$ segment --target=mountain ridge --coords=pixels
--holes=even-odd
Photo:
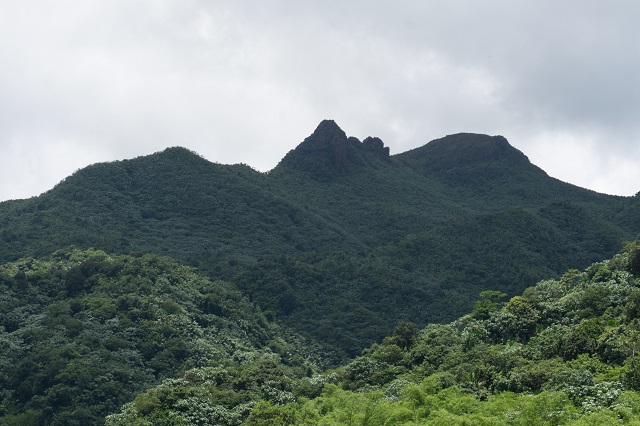
[[[558,425],[558,414],[575,419],[581,409],[587,425],[593,414],[617,421],[638,416],[640,373],[636,359],[640,330],[640,197],[615,197],[580,188],[549,177],[503,137],[464,133],[448,136],[393,157],[379,138],[350,138],[333,121],[325,121],[272,171],[264,174],[244,165],[214,164],[186,148],[172,147],[147,156],[88,166],[36,198],[0,203],[0,348],[0,423],[10,425],[245,424],[298,424],[307,415],[311,423],[346,424],[348,419],[385,418],[397,424],[440,416],[445,425],[456,419],[485,424],[546,421]],[[352,359],[347,365],[321,373],[345,359]]]
[[[286,162],[293,162],[293,157],[302,157],[307,156],[307,164],[312,164],[309,160],[323,162],[339,174],[347,171],[352,163],[372,165],[354,157],[354,149],[360,154],[366,152],[381,160],[411,162],[425,168],[427,172],[435,173],[446,170],[503,161],[509,161],[549,177],[544,170],[530,162],[529,158],[519,150],[511,145],[504,136],[464,132],[456,133],[432,140],[418,147],[400,153],[389,155],[389,149],[379,137],[369,136],[361,141],[357,137],[349,136],[332,120],[322,120],[310,136],[306,138],[287,153],[274,168],[266,172],[259,172],[244,163],[222,164],[208,160],[195,151],[179,145],[166,148],[160,151],[127,159],[95,163],[78,170],[54,186],[54,188],[79,173],[100,165],[127,163],[141,159],[165,159],[180,160],[183,166],[193,166],[197,163],[236,168],[244,168],[260,174],[273,174],[286,167]],[[564,182],[562,183],[607,196],[613,196]],[[0,203],[21,201],[21,199],[4,201]],[[614,196],[625,198],[634,198],[631,196]],[[314,155],[319,152],[327,157]]]
[[[354,137],[347,137],[346,133],[332,120],[323,120],[311,135],[293,149],[289,151],[270,173],[279,174],[291,169],[304,172],[309,176],[318,181],[325,181],[335,178],[337,175],[347,173],[351,168],[367,165],[371,166],[376,160],[389,161],[389,150],[379,138],[369,137],[362,142]]]
[[[480,291],[489,288],[515,294],[544,276],[559,274],[570,267],[582,267],[612,255],[624,240],[634,240],[640,228],[640,198],[602,195],[549,177],[503,138],[472,134],[451,135],[406,153],[389,156],[382,140],[349,138],[333,121],[325,121],[272,171],[264,174],[244,165],[215,164],[185,148],[173,147],[151,155],[108,163],[99,163],[78,171],[38,198],[0,203],[0,264],[26,256],[44,257],[69,245],[118,253],[152,253],[169,256],[214,276],[240,283],[245,294],[280,321],[335,344],[352,354],[388,332],[398,317],[423,323],[448,320],[468,310]],[[494,260],[498,254],[513,254],[513,265],[507,269]],[[308,303],[320,297],[327,309],[319,311]],[[344,331],[337,339],[328,332],[334,325]],[[347,305],[339,300],[346,290],[351,296]],[[374,298],[380,296],[388,302],[382,308]],[[431,308],[415,314],[419,306]],[[350,277],[346,287],[341,277]],[[357,325],[372,324],[369,330]]]
[[[472,133],[457,133],[433,140],[422,146],[393,156],[399,159],[405,159],[422,160],[430,171],[439,171],[445,169],[499,161],[511,161],[524,167],[533,166],[540,171],[544,172],[529,161],[528,157],[509,143],[507,139],[500,135],[494,136]]]

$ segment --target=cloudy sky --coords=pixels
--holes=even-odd
[[[348,135],[362,139],[370,135],[382,138],[393,154],[412,149],[449,133],[472,132],[502,135],[550,175],[577,185],[610,194],[634,195],[640,188],[640,2],[633,0],[501,0],[287,1],[145,0],[0,0],[0,200],[31,197],[47,190],[74,171],[92,163],[136,157],[179,145],[195,150],[209,160],[221,163],[246,163],[263,172],[273,168],[286,153],[309,135],[323,118],[334,119]]]

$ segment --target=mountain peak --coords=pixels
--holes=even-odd
[[[148,156],[138,157],[140,158],[149,157],[153,157],[161,159],[166,159],[188,161],[199,161],[204,160],[202,156],[196,152],[185,147],[179,146],[172,146],[174,147],[169,147]]]
[[[296,149],[306,151],[329,149],[333,151],[340,149],[341,146],[346,144],[348,140],[346,133],[332,120],[323,120],[317,127],[314,132],[301,143]]]
[[[347,137],[345,133],[337,124],[334,120],[324,119],[326,120],[321,121],[311,136],[322,137],[337,137],[346,139]]]
[[[274,170],[277,171],[295,169],[305,172],[315,179],[322,181],[332,179],[335,175],[344,173],[360,165],[371,164],[380,160],[389,160],[389,150],[379,138],[367,138],[363,143],[354,137],[347,137],[346,133],[332,120],[323,120],[317,127],[314,132],[295,148],[287,154]]]
[[[373,153],[378,157],[383,160],[388,161],[389,159],[389,151],[390,151],[389,147],[385,147],[383,142],[380,138],[374,137],[366,137],[362,143],[364,148],[369,151]]]
[[[419,148],[405,152],[397,157],[412,161],[416,161],[431,171],[449,170],[458,168],[503,162],[507,162],[515,166],[532,167],[541,172],[542,170],[531,164],[527,156],[513,146],[502,136],[491,136],[483,134],[465,133],[458,133],[434,140]]]

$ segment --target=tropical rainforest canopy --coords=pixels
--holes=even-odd
[[[640,337],[640,252],[636,238],[640,227],[640,197],[613,197],[566,184],[547,175],[501,137],[470,134],[451,135],[395,156],[378,138],[350,139],[334,122],[325,121],[270,172],[258,173],[247,166],[214,164],[183,148],[172,148],[146,157],[94,165],[79,171],[37,198],[0,202],[0,423],[10,425],[377,424],[640,424],[640,366],[636,359]]]

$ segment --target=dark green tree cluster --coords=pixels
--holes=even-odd
[[[349,356],[355,356],[372,343],[391,333],[396,322],[403,320],[411,321],[422,327],[430,323],[448,322],[472,310],[478,294],[489,288],[506,295],[520,294],[524,289],[522,283],[533,284],[541,279],[561,273],[570,266],[587,267],[574,251],[575,245],[569,242],[560,230],[552,228],[534,211],[515,209],[479,216],[471,220],[411,235],[396,242],[365,252],[333,251],[284,256],[266,256],[229,279],[237,284],[249,297],[281,322],[343,351]],[[480,301],[489,310],[493,302],[489,299]],[[555,241],[565,241],[566,245],[558,246]],[[591,240],[585,235],[582,245]],[[616,244],[612,241],[606,241],[607,246]],[[601,238],[596,244],[604,244]]]

